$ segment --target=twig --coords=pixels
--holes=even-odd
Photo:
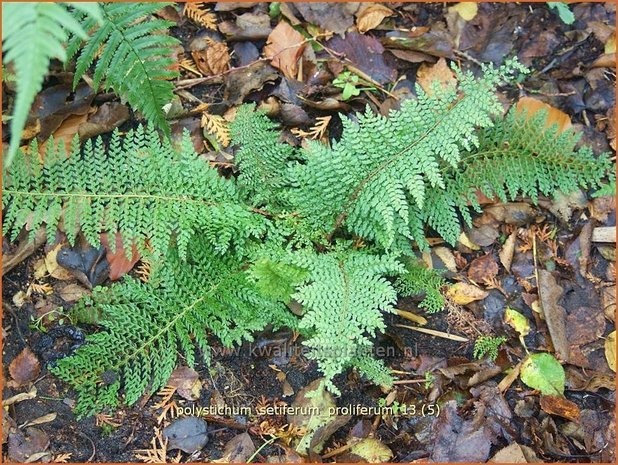
[[[404,318],[414,322],[420,325],[424,325],[427,324],[427,320],[423,317],[415,314],[415,313],[408,311],[397,309],[395,309],[396,314]]]
[[[446,339],[461,342],[469,342],[469,339],[460,336],[454,335],[440,331],[430,329],[411,326],[407,325],[395,324],[395,326],[412,330],[419,332]]]

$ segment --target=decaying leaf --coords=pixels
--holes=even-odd
[[[22,385],[30,382],[36,379],[40,372],[40,361],[28,346],[22,350],[18,356],[13,359],[9,366],[9,373],[17,385]]]
[[[455,85],[457,81],[453,72],[448,65],[444,58],[440,58],[436,63],[432,65],[422,64],[417,73],[416,81],[423,89],[427,94],[432,95],[433,91],[431,86],[440,86],[444,88]]]
[[[357,14],[357,20],[356,22],[359,32],[364,33],[379,26],[384,19],[385,18],[394,14],[394,13],[390,8],[378,3],[371,3],[367,4],[363,4]]]
[[[466,21],[471,21],[476,15],[478,11],[478,7],[477,3],[473,2],[461,2],[453,6],[449,7],[449,11],[457,12],[462,19]]]
[[[90,295],[90,291],[87,289],[77,284],[72,283],[65,286],[59,291],[59,294],[62,299],[67,302],[75,302],[82,298],[85,295]]]
[[[513,231],[509,236],[505,242],[499,254],[500,261],[507,272],[510,272],[510,269],[513,258],[517,236],[517,232]]]
[[[256,449],[254,444],[249,434],[247,433],[242,433],[231,439],[225,446],[222,458],[212,462],[217,463],[246,463],[249,458],[253,455]]]
[[[73,278],[72,274],[66,269],[60,266],[57,261],[57,257],[58,253],[63,246],[63,244],[59,242],[52,250],[48,252],[45,258],[45,264],[47,268],[48,273],[53,277],[59,280],[68,280]]]
[[[519,99],[515,109],[519,112],[525,112],[528,119],[541,110],[547,110],[546,128],[556,124],[558,127],[560,133],[572,127],[571,119],[568,115],[560,110],[537,99],[530,97],[523,97]]]
[[[202,449],[208,443],[208,426],[205,420],[195,417],[186,417],[176,420],[162,430],[162,436],[167,442],[167,450],[179,449],[190,454]]]
[[[505,311],[505,322],[511,326],[516,330],[519,335],[521,343],[525,348],[525,344],[523,338],[530,333],[530,324],[528,320],[524,315],[517,311],[509,307]]]
[[[306,43],[305,38],[297,31],[285,21],[281,21],[275,28],[268,37],[267,44],[264,49],[264,55],[271,60],[272,66],[281,70],[285,77],[289,79],[296,79],[298,74],[299,66],[299,60],[303,53]]]
[[[227,45],[222,42],[216,41],[205,36],[202,41],[194,41],[200,45],[197,49],[191,50],[191,56],[201,74],[205,76],[210,76],[222,74],[229,69],[231,59]]]
[[[539,280],[539,294],[543,315],[548,327],[552,342],[558,358],[565,361],[569,360],[569,344],[566,331],[566,310],[558,304],[564,290],[558,284],[555,277],[549,272],[545,270],[539,270],[538,276]]]
[[[460,282],[450,287],[446,292],[447,297],[457,304],[462,305],[466,305],[474,301],[483,300],[489,294],[476,286],[466,283]]]
[[[189,367],[177,367],[172,373],[167,383],[167,386],[175,388],[180,396],[189,401],[195,401],[200,398],[201,388],[202,384],[199,378],[199,375],[196,371]]]
[[[141,257],[135,244],[132,245],[131,257],[130,260],[124,248],[122,236],[118,233],[115,234],[115,245],[113,249],[109,243],[108,235],[104,232],[100,237],[101,243],[105,248],[106,252],[106,256],[109,266],[109,278],[112,280],[117,280],[133,269],[135,265],[140,259]]]
[[[374,438],[365,438],[353,445],[350,449],[350,453],[362,458],[367,463],[380,463],[389,462],[394,456],[390,448],[379,440]]]
[[[477,283],[483,283],[487,281],[491,281],[498,273],[498,266],[492,254],[486,254],[472,261],[468,270],[468,278]]]
[[[616,372],[616,331],[612,331],[607,337],[605,341],[605,356],[607,360],[609,366],[612,371]]]
[[[574,421],[578,420],[580,416],[580,409],[575,403],[561,396],[545,395],[547,396],[541,396],[540,403],[541,408],[548,414],[555,415]]]

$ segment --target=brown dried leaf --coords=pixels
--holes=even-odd
[[[231,439],[225,446],[223,453],[223,457],[217,460],[214,460],[213,463],[246,463],[249,458],[253,455],[256,449],[250,436],[248,433],[242,433]]]
[[[563,397],[557,396],[543,395],[545,396],[541,396],[540,403],[542,410],[551,415],[556,415],[570,420],[577,421],[580,416],[580,409],[575,403]]]
[[[267,44],[264,50],[264,55],[271,60],[271,65],[281,70],[285,77],[292,79],[296,79],[298,74],[299,64],[299,60],[303,53],[306,43],[303,36],[285,21],[281,21],[270,34],[267,40]]]
[[[498,274],[498,266],[493,255],[489,254],[484,255],[484,256],[477,258],[471,262],[468,272],[468,278],[477,283],[483,283],[491,280]]]
[[[191,51],[191,55],[199,71],[205,76],[209,76],[221,74],[228,70],[231,58],[226,44],[222,42],[218,42],[208,38],[205,38],[208,46],[201,50],[195,50]]]
[[[517,235],[517,231],[513,231],[509,237],[508,237],[499,253],[499,257],[502,264],[507,272],[510,272],[510,269],[514,254]]]
[[[36,356],[29,347],[25,347],[18,356],[13,359],[9,366],[9,372],[14,381],[19,385],[22,385],[30,382],[37,378],[40,372],[40,362]]]
[[[69,280],[73,278],[73,275],[66,269],[60,266],[57,261],[57,257],[58,253],[63,246],[63,244],[59,243],[49,252],[47,254],[45,258],[45,263],[48,273],[53,277],[59,280]]]
[[[393,11],[389,8],[383,5],[376,3],[363,4],[357,15],[357,22],[356,22],[359,32],[364,33],[375,28],[380,25],[384,18],[393,15]]]
[[[612,371],[616,372],[616,331],[612,331],[607,337],[605,341],[605,355],[607,362],[609,366]]]
[[[106,256],[109,266],[109,278],[112,280],[118,280],[132,269],[141,257],[134,243],[132,247],[132,256],[130,260],[129,259],[124,248],[123,242],[121,234],[117,233],[115,235],[115,251],[112,251],[109,242],[107,232],[100,235],[101,244],[106,248]]]
[[[199,379],[199,375],[196,371],[189,367],[179,367],[173,371],[167,383],[167,386],[175,388],[180,396],[187,400],[192,401],[199,399],[201,391],[202,384]]]
[[[546,321],[554,348],[558,358],[564,361],[569,360],[569,344],[566,331],[566,310],[558,303],[563,293],[563,289],[558,284],[555,278],[549,271],[543,270],[539,270],[538,276],[539,280],[538,287],[541,306],[544,318]]]
[[[559,132],[563,132],[567,129],[573,127],[570,118],[567,114],[556,108],[537,99],[530,97],[522,97],[518,102],[516,106],[516,111],[520,113],[526,111],[526,119],[530,118],[540,110],[547,110],[547,117],[545,126],[549,127],[554,124],[558,124]]]
[[[65,301],[70,303],[71,302],[75,302],[85,295],[90,295],[90,291],[87,289],[77,284],[68,284],[62,288],[59,292],[59,296]]]
[[[418,71],[416,80],[419,85],[424,89],[427,94],[432,95],[432,87],[438,83],[442,88],[446,88],[450,86],[454,86],[457,82],[454,74],[446,62],[445,58],[440,58],[434,65],[428,65],[424,63],[421,65]]]
[[[10,462],[22,463],[26,462],[35,461],[35,456],[40,458],[50,445],[50,441],[48,435],[42,430],[35,428],[29,428],[24,432],[17,430],[9,434],[8,441],[8,458]]]

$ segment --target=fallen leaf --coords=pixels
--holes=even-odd
[[[201,50],[192,50],[191,55],[199,71],[205,76],[211,76],[221,74],[229,69],[230,62],[231,58],[226,44],[210,39],[208,43],[207,47]]]
[[[75,302],[82,298],[85,295],[89,295],[91,294],[89,290],[83,287],[76,284],[69,284],[62,288],[59,292],[59,296],[65,301],[70,303]]]
[[[45,261],[46,268],[48,273],[53,277],[59,280],[68,280],[73,278],[72,274],[66,269],[60,266],[57,261],[57,256],[59,252],[63,245],[62,243],[59,243],[50,251],[46,254]]]
[[[460,282],[450,287],[446,292],[447,297],[457,304],[461,305],[465,305],[478,300],[482,300],[486,298],[488,294],[487,292],[471,284]]]
[[[616,331],[612,331],[605,339],[605,356],[607,360],[609,366],[612,371],[616,372]]]
[[[498,266],[492,254],[487,254],[472,261],[468,270],[468,278],[477,283],[483,283],[487,281],[491,281],[498,273]]]
[[[509,236],[505,242],[499,254],[500,261],[507,272],[510,272],[510,269],[513,258],[517,236],[517,232],[513,231]]]
[[[520,378],[525,385],[538,390],[543,394],[548,395],[563,395],[565,382],[565,373],[561,364],[549,353],[537,353],[529,356],[522,364],[520,371]]]
[[[500,223],[512,224],[517,226],[521,226],[536,222],[539,217],[534,209],[528,203],[520,202],[510,202],[508,203],[503,203],[486,207],[484,211],[493,217],[494,219]]]
[[[177,393],[186,400],[195,401],[200,398],[202,384],[199,378],[199,374],[191,368],[186,366],[176,368],[172,373],[166,385],[175,388]]]
[[[462,232],[459,237],[458,240],[459,243],[472,250],[480,250],[480,246],[472,241],[465,232]]]
[[[431,249],[434,254],[442,261],[447,269],[455,274],[457,272],[457,268],[455,256],[453,254],[448,248],[441,246],[435,247]]]
[[[421,64],[421,65],[417,72],[416,82],[423,88],[427,94],[432,95],[433,93],[433,86],[441,86],[443,89],[455,86],[457,82],[454,73],[447,64],[445,58],[440,58],[434,65]]]
[[[609,286],[601,289],[601,299],[604,312],[606,318],[611,321],[615,321],[616,305],[616,286]]]
[[[19,385],[27,384],[37,378],[40,372],[40,362],[39,360],[29,347],[25,347],[12,361],[9,366],[9,372],[14,381]]]
[[[380,25],[385,18],[394,14],[390,8],[378,3],[372,3],[368,4],[363,4],[363,5],[357,14],[357,20],[356,22],[359,32],[364,33],[375,28]]]
[[[499,236],[499,232],[496,227],[488,224],[484,224],[477,228],[476,227],[469,230],[467,234],[470,240],[474,243],[480,246],[485,247],[492,245],[496,240]]]
[[[93,138],[101,134],[107,133],[118,127],[128,120],[129,116],[129,110],[127,106],[119,102],[104,102],[97,110],[94,114],[90,115],[87,121],[79,126],[78,130],[78,134],[81,140]]]
[[[380,463],[389,462],[394,456],[394,455],[390,448],[379,440],[374,438],[366,438],[353,445],[350,449],[350,453],[362,458],[365,463]]]
[[[47,414],[30,421],[29,421],[25,424],[20,426],[20,428],[23,428],[27,426],[33,426],[48,423],[55,420],[57,416],[57,412],[54,412]]]
[[[270,17],[266,14],[245,13],[236,17],[235,22],[231,21],[225,21],[219,24],[219,31],[224,34],[229,41],[256,41],[266,39],[272,31],[270,21]]]
[[[272,66],[281,70],[285,77],[292,79],[296,79],[298,74],[299,66],[299,60],[303,53],[306,43],[305,38],[297,31],[285,21],[281,21],[273,30],[268,37],[267,44],[264,49],[264,55],[271,60]]]
[[[565,361],[569,360],[569,354],[570,352],[566,329],[566,311],[559,303],[563,293],[563,289],[558,284],[555,278],[549,271],[543,270],[539,270],[538,275],[539,280],[538,285],[540,302],[543,316],[547,324],[548,328],[555,351],[559,359]]]
[[[575,403],[563,397],[549,395],[541,396],[540,403],[542,410],[551,415],[556,415],[576,422],[580,416],[580,409]]]
[[[607,54],[612,54],[616,52],[615,35],[615,33],[611,33],[613,34],[610,36],[605,44],[604,49],[604,53]]]
[[[194,417],[187,417],[176,420],[162,430],[163,438],[168,440],[168,450],[179,449],[190,454],[202,449],[208,443],[208,427],[207,422],[200,418]]]
[[[530,97],[521,97],[516,105],[516,111],[520,113],[526,112],[526,119],[529,119],[539,111],[543,110],[547,110],[547,117],[545,127],[549,128],[555,123],[558,127],[559,134],[572,127],[571,119],[567,114],[556,108],[537,99]]]
[[[119,232],[115,234],[115,247],[113,252],[110,246],[107,233],[104,233],[100,235],[101,244],[105,247],[107,261],[109,265],[109,277],[112,281],[117,280],[133,269],[135,265],[140,259],[141,257],[135,244],[132,245],[132,255],[130,260],[124,248],[122,236]]]
[[[520,445],[517,443],[513,443],[498,451],[489,461],[493,463],[528,463]]]
[[[32,399],[36,398],[37,390],[34,384],[27,393],[20,393],[7,399],[3,399],[2,405],[5,407],[13,404]]]
[[[249,458],[255,453],[256,449],[251,438],[248,433],[241,433],[227,442],[224,449],[222,459],[212,461],[216,463],[246,463]]]
[[[465,21],[469,21],[473,19],[476,15],[478,11],[478,7],[477,3],[471,2],[461,2],[453,6],[449,7],[449,11],[457,12]]]
[[[343,2],[339,3],[321,2],[310,3],[310,2],[291,3],[295,9],[299,11],[303,18],[308,22],[316,25],[327,31],[333,32],[337,34],[344,34],[354,23],[354,14],[359,10],[360,2]]]
[[[511,326],[516,330],[520,337],[521,343],[525,346],[523,339],[526,336],[530,333],[530,324],[528,320],[524,315],[517,311],[509,307],[505,311],[505,322]]]
[[[50,444],[49,436],[42,430],[35,428],[29,428],[24,432],[18,429],[8,435],[8,458],[10,462],[19,463],[23,463],[33,461],[35,456],[41,458],[40,454],[46,451]]]

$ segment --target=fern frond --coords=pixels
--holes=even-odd
[[[17,92],[11,122],[11,137],[8,151],[5,155],[4,167],[10,166],[16,154],[29,111],[35,96],[41,89],[51,59],[56,58],[63,62],[68,59],[64,46],[70,32],[81,40],[86,37],[86,33],[64,4],[32,2],[3,3],[2,30],[3,64],[13,63]],[[75,3],[74,6],[90,17],[89,21],[95,24],[101,21],[100,9],[96,5]]]
[[[173,57],[174,49],[180,42],[166,33],[174,23],[160,19],[151,19],[151,15],[167,5],[163,3],[101,3],[101,9],[105,20],[102,26],[97,28],[93,20],[88,18],[81,18],[82,27],[87,30],[94,30],[86,40],[78,36],[72,36],[68,46],[70,57],[81,49],[77,58],[74,80],[74,87],[95,62],[94,68],[93,82],[96,89],[103,82],[106,89],[112,89],[130,104],[134,108],[142,113],[147,120],[163,130],[169,136],[170,130],[163,108],[173,97],[173,83],[169,81],[179,75],[173,68],[175,62]]]
[[[492,360],[496,359],[498,355],[498,348],[502,343],[506,342],[507,338],[503,336],[498,337],[486,336],[484,335],[477,338],[474,345],[473,354],[474,358],[480,359],[486,356]]]
[[[325,386],[334,393],[340,393],[331,380],[356,360],[366,356],[372,345],[370,337],[375,336],[376,331],[385,329],[382,312],[391,311],[396,300],[396,291],[385,276],[396,274],[403,271],[401,264],[391,256],[378,256],[356,251],[317,255],[311,253],[299,254],[296,263],[307,270],[309,275],[305,283],[300,286],[293,297],[304,306],[305,311],[298,327],[312,336],[303,343],[312,349],[306,357],[317,360],[320,371],[325,375]],[[367,374],[376,373],[371,370],[367,370]]]
[[[332,233],[345,224],[349,231],[377,242],[387,250],[401,242],[400,238],[415,239],[409,224],[409,212],[412,205],[422,209],[425,204],[428,188],[444,188],[445,184],[441,170],[443,166],[457,166],[463,149],[471,149],[478,144],[475,132],[478,127],[492,126],[491,116],[500,113],[502,107],[495,94],[495,87],[513,72],[522,70],[521,65],[514,61],[498,69],[487,69],[483,78],[475,79],[472,74],[458,71],[458,87],[436,88],[432,95],[427,94],[417,85],[418,98],[404,101],[399,111],[392,112],[389,118],[367,112],[357,116],[358,123],[345,119],[343,137],[330,148],[315,142],[310,144],[306,164],[298,167],[297,173],[300,189],[296,203],[303,214],[317,222],[315,226]]]
[[[244,105],[238,108],[234,121],[230,125],[232,139],[235,144],[239,144],[240,148],[236,155],[236,162],[240,170],[238,178],[238,185],[245,196],[254,206],[260,206],[267,205],[275,207],[287,204],[289,192],[284,192],[284,187],[291,187],[291,182],[289,162],[298,158],[296,150],[290,145],[279,142],[279,135],[276,130],[276,125],[263,114],[254,110],[254,105]]]
[[[201,2],[187,2],[184,7],[183,12],[184,15],[195,23],[204,27],[207,29],[216,30],[217,28],[216,15],[210,11],[202,9],[205,4]]]
[[[213,115],[205,111],[202,115],[201,122],[201,127],[205,128],[210,134],[212,134],[223,147],[227,147],[230,142],[230,131],[228,122],[220,115]]]
[[[5,230],[14,239],[25,225],[33,235],[43,222],[47,225],[48,238],[53,239],[57,226],[61,222],[70,242],[74,243],[80,230],[91,244],[98,245],[100,233],[114,234],[120,232],[126,249],[131,249],[127,244],[136,243],[140,251],[146,251],[148,242],[158,254],[165,254],[173,239],[183,257],[186,253],[189,239],[199,231],[222,254],[235,242],[240,247],[246,238],[259,235],[265,230],[265,220],[240,202],[233,182],[225,180],[205,162],[197,158],[189,134],[185,134],[180,151],[176,152],[166,140],[162,142],[154,130],[140,127],[122,139],[115,131],[106,151],[101,138],[86,143],[82,154],[76,145],[68,157],[62,148],[55,148],[50,143],[42,165],[37,157],[38,149],[34,145],[28,158],[20,151],[6,178],[3,190],[3,204],[5,208]]]
[[[406,271],[399,276],[394,285],[399,295],[403,297],[425,294],[419,306],[426,309],[428,313],[434,313],[442,310],[445,304],[445,299],[441,292],[441,288],[446,284],[446,282],[439,271],[432,269],[428,269],[419,262],[410,260],[406,265]]]
[[[447,170],[444,176],[445,189],[430,189],[428,196],[428,201],[424,209],[415,208],[412,212],[417,221],[427,223],[451,244],[455,243],[461,231],[460,215],[469,225],[472,210],[480,211],[476,193],[477,188],[489,198],[497,198],[502,201],[513,200],[519,195],[531,198],[536,203],[539,193],[548,196],[558,192],[569,193],[579,188],[592,189],[601,186],[603,179],[614,176],[614,167],[607,153],[596,158],[587,146],[576,151],[575,146],[579,137],[570,130],[560,134],[556,126],[541,131],[545,124],[546,113],[541,111],[529,118],[513,109],[492,128],[479,132],[479,149],[464,153],[460,166],[456,169]]]
[[[195,366],[195,347],[208,359],[209,347],[206,330],[213,333],[226,347],[252,340],[252,333],[262,329],[267,325],[295,327],[295,318],[284,305],[263,297],[246,273],[241,256],[232,253],[221,256],[206,240],[193,240],[186,262],[172,252],[153,273],[148,285],[132,279],[108,288],[97,288],[91,297],[78,305],[101,315],[99,323],[104,330],[88,337],[87,342],[74,355],[60,360],[52,372],[73,386],[79,395],[75,411],[80,416],[90,415],[106,407],[115,407],[118,403],[118,395],[122,389],[125,404],[133,405],[145,391],[154,393],[164,386],[176,365],[178,348],[182,352],[189,366]],[[101,378],[115,380],[110,384],[105,384]]]

